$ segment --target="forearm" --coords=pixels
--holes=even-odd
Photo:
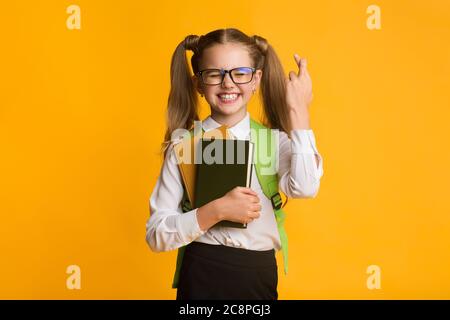
[[[289,116],[291,123],[291,129],[310,129],[309,113],[306,109],[302,110],[295,109],[291,109],[289,112]]]
[[[308,111],[307,110],[301,111],[296,110],[298,109],[292,109],[289,114],[291,122],[292,129],[310,129],[310,124]],[[320,163],[319,157],[316,153],[315,156],[316,167],[319,167],[319,161]]]
[[[307,198],[314,197],[318,190],[319,182],[322,172],[322,159],[315,145],[315,138],[312,129],[296,129],[291,131],[291,135],[290,140],[287,134],[283,132],[280,136],[279,149],[279,168],[278,173],[280,189],[290,198]],[[319,167],[317,164],[317,157],[319,160]]]
[[[199,226],[202,231],[206,231],[217,223],[222,220],[219,208],[219,199],[212,201],[202,206],[197,209],[197,219]]]

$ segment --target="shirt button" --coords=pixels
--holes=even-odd
[[[226,237],[226,243],[230,245],[233,244],[232,239],[228,237],[227,239]]]

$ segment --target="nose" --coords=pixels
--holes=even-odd
[[[225,73],[225,74],[224,78],[222,82],[222,86],[227,87],[232,87],[234,84],[233,80],[232,82],[231,76],[229,72]]]

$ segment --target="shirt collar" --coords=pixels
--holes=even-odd
[[[236,139],[243,140],[248,140],[248,138],[250,130],[250,116],[248,111],[247,110],[245,117],[236,124],[228,129]],[[202,121],[202,126],[206,133],[207,132],[217,128],[223,125],[215,121],[210,114],[207,118]]]

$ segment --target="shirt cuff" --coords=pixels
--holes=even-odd
[[[318,153],[315,147],[315,142],[314,135],[312,129],[291,129],[292,149],[292,154],[311,154]]]
[[[204,234],[207,231],[202,231],[198,223],[197,217],[197,213],[198,207],[192,210],[181,214],[177,222],[177,227],[178,231],[182,238],[185,243],[187,244],[193,241]]]

